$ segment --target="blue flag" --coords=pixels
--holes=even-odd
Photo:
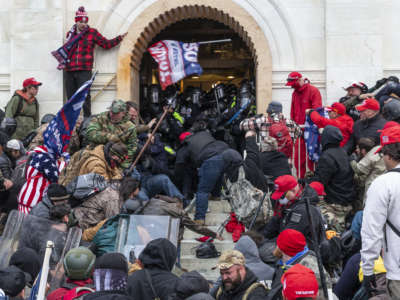
[[[72,133],[87,95],[94,80],[96,73],[95,73],[90,80],[86,81],[73,95],[64,105],[47,127],[43,134],[44,144],[48,149],[56,158],[60,157],[64,153],[65,153],[68,147]]]

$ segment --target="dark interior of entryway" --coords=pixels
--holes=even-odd
[[[217,43],[201,45],[199,49],[198,58],[204,73],[200,76],[194,76],[188,77],[181,81],[179,85],[182,92],[188,86],[194,86],[199,87],[204,91],[208,91],[214,86],[219,83],[239,85],[244,78],[255,80],[255,60],[253,55],[242,38],[234,30],[220,22],[213,20],[202,18],[196,18],[179,21],[168,26],[155,36],[152,41],[148,43],[148,47],[157,42],[164,39],[176,40],[186,42],[195,42],[226,39],[231,39],[231,42]],[[146,100],[143,93],[144,87],[153,84],[158,84],[158,65],[147,51],[143,55],[140,66],[140,84],[141,88],[140,97],[141,103]]]

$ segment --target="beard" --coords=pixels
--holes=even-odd
[[[227,279],[223,281],[223,286],[225,291],[229,291],[233,290],[239,286],[242,282],[242,279],[239,271],[237,269],[237,275],[235,279],[231,280],[232,279]]]

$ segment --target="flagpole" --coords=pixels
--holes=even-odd
[[[220,40],[215,40],[205,41],[199,42],[197,43],[201,45],[204,44],[220,43],[229,42],[233,40],[231,39],[222,39]]]

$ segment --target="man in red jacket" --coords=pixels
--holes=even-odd
[[[350,116],[346,114],[346,108],[342,103],[336,102],[331,105],[325,108],[328,112],[330,118],[324,118],[317,112],[311,109],[307,109],[306,113],[310,115],[311,120],[320,128],[324,128],[325,126],[330,125],[337,127],[341,132],[343,136],[343,140],[341,141],[340,146],[343,147],[347,142],[351,135],[353,131],[353,127],[354,121]]]
[[[306,117],[306,109],[314,109],[322,106],[322,100],[320,92],[315,86],[311,85],[308,79],[302,77],[302,75],[298,72],[291,72],[288,76],[286,86],[291,86],[294,90],[292,95],[291,110],[290,114],[292,120],[296,122],[299,125],[304,125]],[[306,170],[306,145],[303,137],[297,140],[295,147],[295,155],[294,162],[297,169],[297,175],[300,179],[304,177]],[[314,169],[313,163],[309,158],[307,162],[310,170]]]
[[[69,99],[82,84],[91,78],[94,58],[94,49],[96,44],[105,49],[109,49],[118,45],[127,34],[117,36],[113,39],[109,40],[105,38],[94,28],[89,27],[88,22],[88,16],[82,5],[76,13],[75,20],[75,24],[67,35],[67,40],[72,39],[78,35],[81,35],[69,54],[68,62],[65,67],[65,78],[67,99]],[[91,115],[91,104],[90,95],[89,93],[83,106],[84,117],[87,117]]]

